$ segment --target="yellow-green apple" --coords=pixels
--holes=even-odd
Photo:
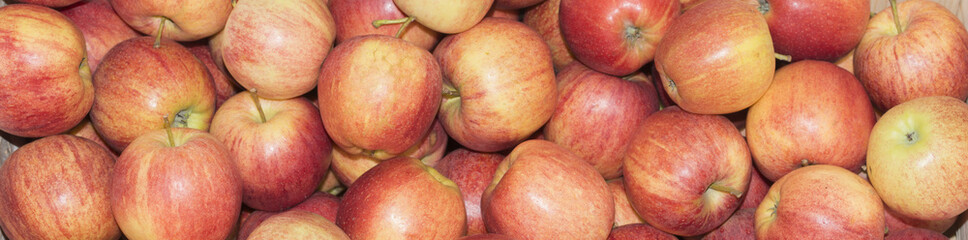
[[[383,35],[367,35],[348,40],[335,47],[322,66],[319,82],[318,94],[320,113],[327,132],[335,144],[352,154],[362,154],[381,159],[387,159],[401,154],[427,136],[441,102],[442,79],[439,65],[428,51],[401,39]]]
[[[408,157],[397,157],[382,162],[362,175],[354,184],[349,187],[342,197],[335,223],[354,239],[454,239],[464,235],[466,231],[466,218],[460,190],[456,184],[432,168],[425,165],[417,159]]]
[[[513,240],[517,239],[506,235],[491,233],[485,233],[483,234],[479,234],[469,235],[456,239],[459,240]]]
[[[294,206],[305,200],[316,191],[330,165],[330,154],[333,145],[327,136],[317,109],[306,99],[299,97],[286,100],[276,100],[257,98],[252,92],[242,92],[229,99],[214,115],[210,130],[211,134],[222,142],[229,150],[242,176],[243,184],[243,203],[254,209],[268,211],[281,211]]]
[[[541,3],[546,0],[494,0],[493,5],[493,9],[507,10],[511,10],[520,9],[536,5]]]
[[[331,168],[339,181],[345,186],[351,186],[361,175],[381,162],[382,160],[371,156],[360,154],[352,154],[338,147],[334,147],[332,151],[332,159]],[[448,140],[447,135],[440,123],[435,121],[432,129],[419,143],[413,146],[400,155],[419,159],[426,165],[433,167],[444,155]]]
[[[545,124],[553,113],[557,99],[554,71],[549,49],[536,32],[520,22],[498,18],[489,18],[467,31],[445,37],[434,51],[434,55],[441,64],[444,80],[443,98],[439,111],[439,118],[450,137],[468,149],[483,152],[494,152],[509,149],[529,137]]]
[[[521,21],[538,32],[541,37],[547,44],[550,48],[555,69],[561,69],[565,66],[575,61],[573,54],[567,47],[561,34],[561,30],[559,20],[559,9],[561,0],[545,0],[545,1],[533,7],[526,10]]]
[[[968,129],[968,105],[963,100],[945,96],[931,96],[919,98],[902,103],[888,110],[876,123],[871,133],[867,153],[867,170],[870,181],[886,205],[902,217],[932,221],[947,219],[957,216],[968,209],[968,175],[962,174],[968,170]]]
[[[595,71],[577,62],[574,62],[559,71],[557,77],[558,99],[554,113],[543,129],[545,138],[575,153],[590,164],[606,179],[613,179],[622,176],[623,157],[634,133],[644,119],[659,109],[658,96],[653,86],[647,83],[630,81]]]
[[[87,114],[91,107],[94,97],[94,90],[91,79],[91,72],[86,60],[85,44],[82,34],[68,18],[54,10],[46,7],[30,4],[13,4],[0,7],[0,59],[0,93],[0,130],[14,135],[31,138],[60,134],[77,125]]]
[[[405,14],[410,17],[414,17],[416,21],[429,28],[435,31],[446,34],[456,34],[467,30],[479,23],[493,4],[494,0],[393,0],[396,6]]]
[[[389,20],[400,19],[406,17],[394,4],[392,0],[332,0],[328,4],[335,22],[336,30],[336,44],[339,44],[353,37],[372,34],[379,34],[393,36],[397,33],[402,26],[401,24],[384,24],[378,27],[374,27],[374,21],[381,20]],[[426,27],[416,22],[412,22],[403,31],[400,38],[429,51],[433,49],[442,36],[441,34]]]
[[[204,65],[183,46],[171,40],[162,39],[158,48],[153,47],[156,38],[147,36],[129,39],[119,44],[106,54],[94,76],[94,103],[90,113],[91,120],[94,126],[111,148],[121,153],[134,139],[150,131],[163,128],[163,117],[167,115],[172,118],[172,126],[192,128],[207,131],[214,112],[215,91],[211,77]]]
[[[521,21],[522,15],[521,9],[498,9],[492,6],[492,7],[485,16],[487,18],[493,17],[494,18],[503,18],[516,21]]]
[[[61,13],[71,20],[78,29],[82,32],[86,44],[87,60],[90,68],[92,72],[96,70],[102,58],[109,50],[122,41],[132,38],[141,36],[124,22],[115,12],[107,0],[91,0],[87,1],[81,1],[60,10]]]
[[[774,50],[768,26],[765,19],[758,11],[756,1],[732,0],[721,0],[701,4],[679,16],[673,23],[659,44],[655,57],[655,64],[664,87],[671,99],[685,111],[703,114],[722,114],[736,112],[751,106],[765,93],[773,79],[776,63]]]
[[[697,236],[711,231],[726,221],[742,202],[740,198],[748,189],[752,162],[747,145],[740,133],[727,118],[719,115],[706,115],[690,113],[674,106],[664,109],[649,116],[634,133],[624,160],[624,182],[629,199],[633,207],[647,223],[660,230],[681,236]]]
[[[796,169],[782,177],[772,185],[766,197],[755,211],[756,239],[785,239],[793,236],[806,239],[882,239],[885,233],[884,207],[877,193],[871,185],[855,173],[838,166],[828,165],[813,165]]]
[[[115,239],[121,238],[121,232],[112,214],[109,193],[109,180],[115,165],[115,156],[107,149],[90,140],[69,135],[52,135],[29,143],[10,154],[0,169],[0,226],[6,236],[12,239]]]
[[[264,239],[268,240],[283,239],[317,239],[340,240],[350,240],[349,236],[335,224],[320,215],[305,211],[299,210],[290,210],[285,212],[273,215],[260,224],[246,239]]]
[[[281,2],[264,0],[247,0],[236,3],[223,31],[211,39],[214,57],[218,60],[244,89],[256,89],[261,97],[276,99],[287,99],[296,97],[306,93],[316,87],[321,65],[332,47],[336,32],[336,25],[328,8],[321,1],[313,0],[285,1]]]
[[[449,153],[440,160],[434,168],[442,175],[453,181],[461,191],[467,218],[467,235],[471,235],[487,233],[481,214],[481,197],[485,189],[491,182],[498,166],[505,156],[497,153],[481,153],[468,150],[464,148],[459,148]]]
[[[860,43],[855,51],[854,62],[854,71],[867,90],[876,107],[884,111],[904,102],[921,97],[942,95],[954,97],[964,101],[968,96],[968,32],[960,20],[949,10],[936,2],[925,0],[904,1],[897,6],[897,14],[893,13],[891,8],[884,9],[872,18]]]
[[[203,41],[197,41],[186,44],[186,46],[191,53],[203,63],[212,77],[215,91],[215,106],[216,110],[228,99],[236,94],[239,90],[235,81],[224,69],[219,67],[215,62],[210,48],[207,42]]]
[[[794,62],[804,59],[812,59],[826,61],[833,61],[843,56],[856,47],[865,33],[870,16],[870,0],[767,0],[759,1],[761,5],[759,9],[766,19],[769,27],[775,50],[779,54],[789,55]]]
[[[242,179],[229,151],[218,139],[204,131],[188,128],[166,128],[151,131],[137,138],[121,153],[110,180],[110,191],[111,205],[115,218],[123,233],[130,239],[227,239],[240,215],[242,203]]]
[[[932,221],[928,221],[915,219],[904,217],[889,208],[885,208],[886,225],[889,236],[891,232],[895,232],[911,228],[922,228],[931,230],[940,233],[944,233],[953,226],[958,219],[958,216],[947,219]]]
[[[674,240],[679,238],[669,233],[664,232],[649,225],[644,223],[638,223],[636,224],[631,224],[617,227],[612,229],[607,238],[607,240],[634,240],[641,239],[664,240]]]
[[[777,70],[772,84],[762,98],[749,108],[746,122],[747,138],[749,147],[756,165],[766,179],[774,181],[797,168],[811,164],[826,164],[839,166],[856,173],[860,171],[865,162],[869,137],[875,122],[874,109],[861,83],[849,72],[829,62],[808,59],[792,63]]]
[[[580,62],[597,71],[616,76],[625,76],[637,71],[655,57],[656,47],[676,18],[680,13],[680,3],[676,0],[561,0],[559,12],[559,21],[562,35],[566,45]]]
[[[638,214],[632,206],[628,197],[623,178],[615,178],[607,181],[608,187],[612,194],[615,204],[615,214],[613,226],[617,227],[632,224],[641,223],[645,223],[644,219]]]
[[[889,232],[884,239],[887,240],[911,240],[915,239],[920,240],[947,240],[952,239],[941,233],[927,229],[919,228],[911,228],[895,232]]]
[[[96,130],[91,122],[87,117],[83,121],[70,130],[65,133],[76,136],[84,138],[91,140],[100,145],[110,150],[110,147],[105,143],[103,139],[100,135]],[[111,152],[113,155],[117,156],[118,154]]]
[[[608,236],[614,220],[615,208],[613,199],[605,181],[597,171],[575,154],[551,142],[544,140],[528,140],[516,146],[499,165],[490,184],[485,190],[482,196],[481,206],[482,216],[488,232],[503,234],[523,239],[603,239]]]
[[[118,16],[134,29],[144,34],[154,35],[160,33],[162,37],[178,41],[195,41],[215,34],[222,30],[233,8],[234,2],[221,0],[179,1],[126,0],[108,0]]]
[[[716,229],[703,236],[702,240],[755,240],[755,215],[756,207],[751,208],[742,208],[734,213],[732,215],[729,219]]]
[[[742,196],[743,201],[739,209],[750,208],[754,208],[758,207],[765,197],[770,187],[770,183],[766,181],[757,168],[753,167],[751,171],[751,175],[750,182],[747,192]]]

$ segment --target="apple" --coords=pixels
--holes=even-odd
[[[256,89],[261,97],[276,99],[290,99],[304,94],[316,87],[321,65],[332,47],[336,32],[336,24],[328,8],[321,1],[311,0],[287,1],[248,0],[237,2],[225,25],[225,29],[209,41],[217,64],[221,63],[240,85],[245,89]]]
[[[780,239],[792,236],[809,239],[881,239],[885,233],[885,221],[883,204],[872,186],[856,174],[838,166],[828,165],[812,165],[797,169],[782,177],[772,185],[765,200],[757,207],[755,215],[756,239]]]
[[[89,119],[85,118],[82,122],[70,130],[66,132],[67,134],[88,139],[93,141],[99,145],[104,147],[110,151],[110,147],[108,146],[97,132]],[[111,152],[115,156],[119,155],[117,153]]]
[[[915,239],[920,240],[946,240],[950,239],[950,238],[941,233],[934,231],[926,229],[920,228],[910,228],[895,232],[890,232],[886,235],[885,240],[911,240]]]
[[[0,7],[0,30],[3,39],[0,47],[0,75],[0,114],[0,130],[18,136],[32,138],[60,134],[77,125],[86,116],[92,105],[94,94],[91,79],[91,72],[86,60],[85,43],[81,33],[68,18],[54,10],[42,6],[27,4],[13,4]]]
[[[235,5],[233,1],[213,0],[189,1],[164,1],[142,0],[108,0],[115,11],[126,23],[134,29],[144,34],[155,35],[160,34],[165,38],[177,41],[195,41],[215,34],[222,30],[225,25],[230,13]]]
[[[578,60],[594,70],[616,76],[630,75],[655,58],[656,47],[676,18],[680,13],[680,3],[676,0],[604,0],[598,1],[576,0],[561,0],[559,14],[561,33],[567,46]]]
[[[617,227],[612,229],[608,236],[607,240],[630,240],[643,239],[666,240],[673,240],[678,239],[674,235],[664,232],[644,223],[639,223],[635,224],[631,224]]]
[[[679,0],[681,4],[681,7],[682,11],[686,11],[706,1],[707,0]]]
[[[212,121],[210,132],[228,148],[242,175],[243,185],[243,203],[253,209],[269,211],[279,211],[287,209],[305,200],[316,191],[330,165],[332,145],[325,131],[317,109],[305,98],[296,98],[285,100],[274,100],[259,98],[250,92],[238,93],[228,100],[215,114]]]
[[[507,10],[511,10],[520,9],[536,5],[541,3],[546,0],[494,0],[493,5],[493,9]]]
[[[418,159],[407,157],[396,157],[382,162],[362,175],[343,195],[335,223],[353,239],[456,239],[466,233],[466,218],[460,190],[455,183],[439,174],[436,170],[423,164]]]
[[[608,187],[612,194],[615,204],[616,209],[615,211],[614,226],[618,227],[631,224],[645,223],[644,219],[637,213],[631,204],[626,190],[623,178],[615,178],[607,181]]]
[[[469,235],[456,239],[458,240],[514,240],[516,239],[506,235],[491,233],[482,233],[484,234],[479,234]]]
[[[82,1],[80,0],[17,0],[17,2],[23,3],[40,5],[52,8],[56,8],[65,7],[76,3]]]
[[[89,68],[95,71],[104,55],[112,48],[119,43],[128,39],[141,36],[140,34],[126,24],[115,12],[107,0],[90,0],[88,1],[81,1],[77,3],[66,7],[60,10],[61,13],[73,22],[76,27],[83,33],[84,40],[86,44],[87,58]]]
[[[119,239],[121,232],[112,215],[109,192],[109,180],[115,165],[115,157],[110,151],[90,140],[68,135],[53,135],[28,143],[8,156],[0,169],[0,226],[6,236],[12,239]]]
[[[204,131],[188,128],[166,128],[151,131],[137,138],[119,157],[110,181],[111,206],[116,220],[123,233],[130,239],[225,239],[232,231],[241,212],[242,198],[242,179],[229,151],[218,139]]]
[[[252,212],[241,222],[236,240],[247,240],[253,231],[263,223],[268,218],[278,214],[278,212],[273,212],[256,210]]]
[[[407,16],[414,17],[417,22],[435,31],[446,34],[456,34],[467,30],[479,23],[493,4],[494,0],[449,0],[445,1],[437,0],[393,0],[394,4]]]
[[[521,9],[498,9],[493,6],[492,7],[485,16],[487,18],[503,18],[516,21],[521,21],[522,15]],[[546,0],[541,0],[544,1]]]
[[[467,235],[471,235],[487,233],[481,214],[481,197],[485,189],[492,181],[499,164],[506,156],[494,153],[484,153],[474,152],[463,148],[459,148],[449,153],[440,160],[434,168],[443,176],[453,181],[461,191],[467,218]]]
[[[726,221],[742,202],[740,198],[748,190],[752,162],[746,143],[740,133],[727,118],[717,115],[692,114],[674,106],[654,113],[643,121],[630,142],[624,161],[624,181],[630,202],[634,208],[647,223],[660,230],[681,236],[697,236],[711,231]]]
[[[345,190],[345,186],[340,182],[333,170],[332,164],[335,160],[331,156],[331,167],[326,173],[323,181],[318,189],[319,191],[337,194],[342,192],[342,190]]]
[[[902,103],[888,110],[875,125],[871,133],[867,153],[867,170],[869,179],[886,206],[903,217],[931,221],[946,219],[957,216],[968,209],[968,175],[962,174],[968,170],[968,130],[968,105],[963,100],[945,96],[932,96],[919,98]]]
[[[331,168],[339,181],[345,186],[350,186],[364,173],[383,161],[372,156],[360,154],[352,154],[336,146],[332,152],[332,162]],[[439,122],[435,121],[430,133],[429,133],[417,144],[410,148],[401,155],[419,159],[426,165],[432,167],[442,158],[447,147],[448,137]]]
[[[381,20],[389,20],[398,19],[406,17],[394,4],[392,0],[332,0],[328,4],[335,22],[336,30],[336,44],[342,43],[351,38],[358,36],[373,34],[379,34],[393,36],[398,32],[402,25],[396,24],[389,25],[385,24],[379,27],[374,27],[374,21]],[[433,49],[437,43],[442,37],[442,35],[418,23],[410,23],[406,29],[401,34],[400,38],[429,51]]]
[[[842,57],[835,61],[834,62],[837,66],[842,68],[846,70],[852,74],[854,74],[854,55],[855,51],[853,48],[852,50]]]
[[[743,200],[741,205],[738,209],[753,208],[758,207],[765,197],[770,187],[770,183],[761,175],[756,167],[751,168],[751,174],[750,183],[747,192],[742,196]]]
[[[399,155],[416,144],[427,134],[431,127],[441,102],[441,92],[442,84],[440,67],[429,52],[401,39],[382,35],[368,35],[351,39],[338,45],[329,55],[323,65],[319,79],[318,97],[320,102],[320,113],[327,132],[335,144],[352,154],[362,154],[381,159],[387,159]]]
[[[765,178],[774,181],[797,168],[811,164],[828,164],[842,167],[856,173],[860,171],[865,162],[869,137],[875,122],[874,109],[860,82],[849,72],[829,62],[810,60],[803,60],[789,64],[777,70],[772,84],[762,98],[749,108],[746,125],[748,143],[755,163]]]
[[[573,54],[567,47],[561,33],[561,29],[559,19],[559,9],[561,0],[545,0],[545,1],[533,7],[526,10],[522,18],[522,22],[538,32],[541,37],[547,44],[550,48],[555,69],[561,69],[575,60]]]
[[[751,208],[743,208],[735,212],[727,221],[717,228],[703,237],[702,240],[751,240],[755,240],[755,217],[756,207]]]
[[[174,41],[163,39],[159,42],[159,47],[152,47],[156,42],[155,37],[140,37],[127,40],[119,44],[106,54],[94,76],[94,103],[89,116],[95,128],[114,151],[121,152],[136,138],[150,131],[163,128],[163,116],[172,117],[172,127],[186,127],[207,131],[214,112],[215,92],[212,79],[205,66],[184,47]]]
[[[855,50],[854,61],[854,71],[867,90],[876,107],[884,111],[904,102],[926,96],[950,96],[964,101],[968,96],[968,32],[956,16],[943,6],[935,2],[924,0],[904,1],[897,6],[897,13],[892,12],[891,8],[884,9],[872,18],[861,41]]]
[[[766,20],[756,9],[757,5],[755,1],[734,0],[708,1],[685,12],[674,21],[659,44],[655,54],[655,66],[659,73],[662,83],[670,98],[685,111],[702,114],[725,114],[739,111],[752,105],[761,98],[772,82],[775,68],[775,55],[770,33]]]
[[[339,197],[323,192],[316,192],[304,201],[286,211],[300,210],[316,214],[322,216],[329,221],[335,221],[340,199]],[[247,216],[240,223],[237,239],[248,239],[251,233],[267,219],[282,212],[276,212],[256,210]]]
[[[524,239],[603,239],[607,237],[614,221],[615,209],[614,202],[606,183],[598,172],[579,157],[566,149],[546,140],[528,140],[516,146],[499,165],[490,184],[483,193],[481,203],[482,218],[488,232],[497,233]]]
[[[246,239],[318,239],[341,240],[350,240],[349,236],[335,224],[321,216],[313,213],[299,210],[292,210],[273,215],[260,224]]]
[[[795,61],[806,59],[812,59],[824,61],[833,61],[843,56],[856,47],[865,33],[870,15],[870,0],[769,0],[760,2],[760,9],[767,21],[776,52],[781,54],[788,55]]]
[[[212,78],[215,90],[215,104],[216,110],[228,99],[234,95],[239,91],[238,87],[234,80],[224,69],[219,67],[215,62],[210,48],[207,42],[200,42],[196,41],[188,44],[187,47],[189,51],[205,65]]]
[[[958,219],[957,216],[952,218],[940,220],[932,221],[919,220],[910,218],[904,217],[889,208],[885,208],[885,215],[888,234],[899,231],[911,228],[922,228],[931,230],[940,233],[944,233],[953,226]]]
[[[444,77],[443,97],[438,116],[449,136],[468,149],[483,152],[495,152],[511,148],[528,138],[546,123],[553,113],[557,99],[554,71],[549,49],[536,32],[520,22],[497,18],[489,18],[467,31],[445,37],[434,51],[434,55],[440,63]]]
[[[553,115],[543,129],[545,138],[575,153],[590,164],[606,179],[613,179],[622,176],[623,157],[636,129],[651,114],[659,110],[659,102],[657,93],[651,84],[626,80],[595,71],[577,62],[569,65],[559,71],[556,79],[558,83],[558,101]]]

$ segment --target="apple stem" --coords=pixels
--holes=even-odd
[[[442,94],[442,97],[446,99],[448,99],[460,97],[460,95],[458,91],[452,90],[444,90]]]
[[[257,94],[257,90],[253,88],[249,90],[250,95],[259,113],[260,117],[262,123],[264,123],[268,120],[266,118],[258,96]]]
[[[237,0],[232,0],[231,2],[231,6],[234,8],[236,6],[237,2]]]
[[[787,62],[791,62],[792,61],[792,57],[790,55],[786,55],[777,53],[774,53],[775,58],[779,60]]]
[[[771,10],[771,6],[769,2],[766,0],[758,0],[759,5],[758,8],[758,9],[761,14],[765,14],[769,12]]]
[[[335,187],[331,189],[326,192],[332,195],[337,196],[347,189],[344,187]]]
[[[892,9],[893,19],[897,30],[899,35],[902,31],[902,27],[900,22],[898,9],[897,6],[896,0],[889,0]]]
[[[169,144],[170,147],[174,147],[175,145],[171,128],[171,124],[169,120],[169,116],[167,114],[163,116],[164,123],[164,127],[167,133]]]
[[[153,46],[155,49],[160,48],[162,35],[166,20],[168,20],[164,17],[161,17],[161,22],[158,28],[154,44]]]
[[[717,182],[710,185],[709,188],[714,190],[726,193],[733,195],[737,198],[741,198],[743,194],[744,193],[728,186],[722,185]]]
[[[807,160],[809,159],[802,159],[801,162],[801,167],[805,167],[811,165],[809,161]]]
[[[405,29],[409,26],[408,25],[416,19],[415,17],[404,17],[406,18],[394,19],[387,19],[375,20],[371,23],[376,29],[384,25],[391,24],[403,24],[394,36],[397,38],[400,38]]]

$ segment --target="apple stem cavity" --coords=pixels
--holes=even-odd
[[[625,23],[625,36],[626,41],[630,42],[634,42],[634,41],[642,38],[642,32],[640,28],[629,23]]]
[[[153,47],[156,49],[161,47],[161,41],[162,35],[167,19],[166,17],[161,17],[160,19],[161,23],[159,25]]]
[[[460,95],[458,91],[454,90],[445,89],[442,93],[442,97],[446,99],[458,98]]]
[[[766,0],[758,0],[759,5],[758,9],[761,14],[765,14],[769,12],[771,10],[771,6],[769,2]]]
[[[791,62],[792,61],[792,57],[790,55],[786,55],[777,53],[774,53],[775,58],[779,60],[787,62]]]
[[[384,25],[391,24],[403,24],[394,36],[399,39],[406,28],[407,28],[410,23],[417,19],[414,17],[406,17],[398,19],[387,19],[375,20],[371,23],[376,29]]]
[[[741,198],[743,194],[743,192],[737,190],[731,187],[723,185],[717,182],[715,182],[709,186],[709,189],[712,189],[721,192],[727,193],[732,195],[736,197],[737,198]]]
[[[899,34],[903,31],[901,26],[899,14],[896,0],[889,0],[890,5],[892,9],[893,18],[898,34]]]
[[[167,114],[163,116],[164,123],[164,127],[167,133],[169,147],[174,147],[175,145],[173,134],[171,128],[172,128],[171,124],[169,120],[169,114],[168,116]]]
[[[257,94],[257,90],[253,88],[253,89],[249,90],[250,95],[253,100],[254,103],[259,114],[261,121],[261,123],[265,123],[268,121],[267,120],[260,102],[259,98]]]

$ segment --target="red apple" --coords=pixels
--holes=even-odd
[[[265,239],[269,240],[282,239],[316,239],[339,240],[350,240],[349,236],[335,224],[321,216],[313,213],[299,210],[290,210],[270,217],[263,222],[249,235],[247,239]]]
[[[555,69],[561,69],[565,66],[575,61],[573,54],[567,47],[561,34],[561,30],[559,20],[559,9],[561,0],[545,0],[545,1],[525,11],[522,21],[527,25],[537,31],[543,40],[547,43],[550,48]]]
[[[483,152],[493,152],[508,149],[523,141],[544,125],[554,112],[557,93],[553,68],[549,49],[536,32],[520,22],[497,18],[489,18],[467,31],[444,38],[433,53],[442,66],[444,81],[444,96],[439,111],[439,116],[449,136],[468,149]]]
[[[153,130],[136,139],[119,157],[111,179],[111,204],[115,218],[123,233],[130,239],[225,239],[230,235],[240,214],[242,194],[242,179],[229,151],[218,139],[203,131],[187,128],[173,128]]]
[[[109,150],[87,139],[68,135],[53,135],[28,143],[8,156],[0,169],[0,226],[6,236],[12,239],[119,239],[121,232],[112,215],[109,192],[109,180],[115,165],[115,157]]]
[[[274,215],[278,214],[278,212],[274,212],[262,211],[257,210],[250,213],[240,225],[238,233],[236,240],[247,240],[253,231],[263,222],[270,217]]]
[[[885,240],[947,240],[951,238],[935,231],[930,230],[921,228],[911,228],[895,232],[889,232],[885,238]]]
[[[68,134],[88,139],[93,141],[99,145],[104,147],[110,151],[110,147],[106,144],[100,135],[95,129],[93,125],[86,117],[83,121],[66,133]],[[117,156],[117,154],[111,151],[112,155]]]
[[[194,42],[187,45],[188,50],[205,65],[212,78],[215,91],[215,104],[216,110],[228,99],[234,95],[239,91],[238,87],[234,80],[224,69],[219,67],[214,61],[211,50],[207,42]]]
[[[194,41],[213,35],[222,30],[235,3],[231,1],[213,0],[167,1],[139,0],[108,0],[116,12],[128,25],[144,34],[157,35],[159,28],[163,28],[161,32],[162,36],[177,41]]]
[[[747,191],[742,198],[744,199],[739,209],[752,208],[757,208],[764,199],[770,187],[770,183],[766,181],[757,168],[753,167],[751,170],[751,174],[750,183]]]
[[[494,0],[493,5],[493,9],[511,10],[520,9],[536,5],[541,3],[546,0]]]
[[[454,239],[464,235],[466,231],[466,218],[460,190],[454,182],[442,176],[434,169],[421,163],[417,158],[399,157],[384,161],[362,175],[343,195],[337,215],[336,224],[340,227],[353,239],[427,239],[431,238]]]
[[[33,4],[40,5],[52,8],[56,8],[68,6],[81,1],[82,0],[16,0],[18,1],[16,2]]]
[[[571,64],[560,70],[557,76],[558,88],[558,99],[554,114],[543,129],[545,138],[575,153],[590,164],[606,179],[613,179],[622,176],[623,157],[634,133],[644,119],[659,109],[658,96],[652,85],[647,83],[629,81],[592,70],[577,62]]]
[[[781,239],[793,236],[806,239],[882,239],[885,232],[885,223],[883,204],[871,185],[854,173],[841,167],[830,165],[812,165],[797,169],[784,176],[774,183],[765,199],[755,211],[756,239]]]
[[[375,27],[373,23],[377,20],[387,20],[400,19],[406,17],[397,7],[392,0],[332,0],[328,4],[334,18],[336,29],[336,43],[339,44],[353,37],[372,34],[379,34],[393,36],[400,30],[401,24],[392,24]],[[442,36],[442,35],[414,21],[405,29],[400,38],[429,51],[433,49]]]
[[[706,1],[707,0],[679,0],[681,4],[682,11],[686,11]]]
[[[437,164],[434,168],[442,175],[454,181],[461,191],[467,218],[467,235],[483,234],[487,232],[481,215],[481,201],[483,192],[491,182],[500,163],[505,156],[500,154],[475,152],[462,148],[460,148],[449,153],[442,159]]]
[[[86,45],[87,59],[89,66],[92,71],[96,70],[102,58],[109,50],[122,41],[132,38],[141,36],[137,32],[127,25],[115,12],[107,0],[91,0],[87,1],[82,1],[62,9],[59,11],[71,20],[74,24],[83,34]]]
[[[203,64],[184,47],[172,40],[162,40],[158,48],[153,47],[156,40],[152,37],[140,37],[127,40],[119,44],[106,54],[94,77],[94,87],[95,91],[94,104],[90,114],[91,120],[97,130],[112,149],[121,152],[136,138],[150,131],[163,128],[163,116],[170,116],[173,127],[185,127],[203,130],[208,130],[209,124],[214,113],[215,90],[210,75]]]
[[[94,95],[91,79],[91,71],[86,62],[85,43],[81,33],[68,18],[54,10],[42,6],[27,4],[15,4],[0,7],[0,49],[0,82],[0,130],[14,135],[33,138],[63,133],[75,126],[86,116],[91,107]]]
[[[792,60],[813,59],[825,61],[833,61],[846,54],[857,46],[865,32],[870,16],[870,0],[769,0],[761,2],[760,12],[764,12],[776,52],[791,56]]]
[[[393,0],[394,4],[407,16],[414,17],[416,21],[429,28],[435,31],[446,34],[456,34],[467,30],[479,23],[493,4],[494,0],[452,0],[448,1],[428,0]]]
[[[378,164],[381,160],[368,155],[356,154],[351,154],[339,147],[335,147],[332,152],[332,162],[331,168],[339,182],[346,186],[350,186],[364,173]],[[440,123],[435,121],[430,133],[419,143],[413,146],[401,155],[420,159],[426,165],[433,167],[441,159],[446,148],[448,139],[446,133]]]
[[[307,199],[301,203],[291,208],[293,210],[302,210],[320,215],[330,221],[335,221],[341,199],[337,196],[323,192],[316,192]]]
[[[458,240],[514,240],[516,239],[509,236],[508,236],[500,234],[490,233],[486,233],[482,234],[478,234],[465,236],[457,239]]]
[[[621,76],[627,75],[639,70],[643,66],[654,59],[657,46],[680,12],[680,3],[676,0],[602,0],[598,1],[578,0],[561,0],[559,14],[561,33],[566,44],[576,58],[590,68],[610,75]]]
[[[968,32],[956,16],[943,6],[935,2],[924,0],[913,0],[900,3],[897,7],[899,17],[895,19],[890,7],[885,9],[872,18],[860,43],[855,51],[854,60],[854,71],[867,90],[876,107],[884,111],[904,102],[921,97],[942,95],[954,97],[963,101],[968,97]]]
[[[664,232],[644,223],[638,223],[636,224],[630,224],[613,228],[608,236],[607,240],[633,240],[642,239],[665,240],[673,240],[678,239],[674,235]]]
[[[588,164],[571,152],[551,142],[543,140],[529,140],[516,146],[498,167],[492,181],[483,193],[481,203],[482,215],[487,231],[525,239],[603,239],[608,236],[614,220],[615,210],[614,201],[603,178]]]
[[[684,111],[677,107],[669,107],[653,114],[644,121],[635,133],[625,157],[624,180],[629,199],[634,208],[647,223],[660,230],[681,236],[696,236],[711,231],[726,221],[742,202],[740,198],[748,189],[752,164],[746,142],[732,123],[723,116],[694,114]]]
[[[755,240],[755,215],[756,207],[751,208],[744,208],[736,211],[727,221],[717,228],[703,237],[702,240]]]
[[[607,184],[612,194],[615,204],[616,209],[615,211],[614,226],[618,227],[631,224],[645,223],[644,219],[638,214],[632,206],[628,197],[623,178],[619,178],[615,179],[607,180]]]
[[[503,18],[516,21],[521,21],[522,15],[521,9],[497,9],[492,6],[492,7],[485,16],[487,18],[493,17],[494,18]],[[542,0],[540,1],[546,1]]]
[[[931,230],[940,233],[944,233],[953,226],[958,219],[957,216],[952,218],[933,221],[928,221],[909,218],[902,216],[889,208],[885,208],[885,215],[888,234],[899,231],[911,228],[922,228]]]
[[[695,113],[706,114],[722,114],[736,112],[749,107],[762,97],[772,82],[775,68],[775,56],[769,29],[765,19],[756,9],[756,1],[734,0],[708,1],[685,12],[674,21],[660,43],[655,55],[655,64],[663,84],[671,99],[684,110]]]

